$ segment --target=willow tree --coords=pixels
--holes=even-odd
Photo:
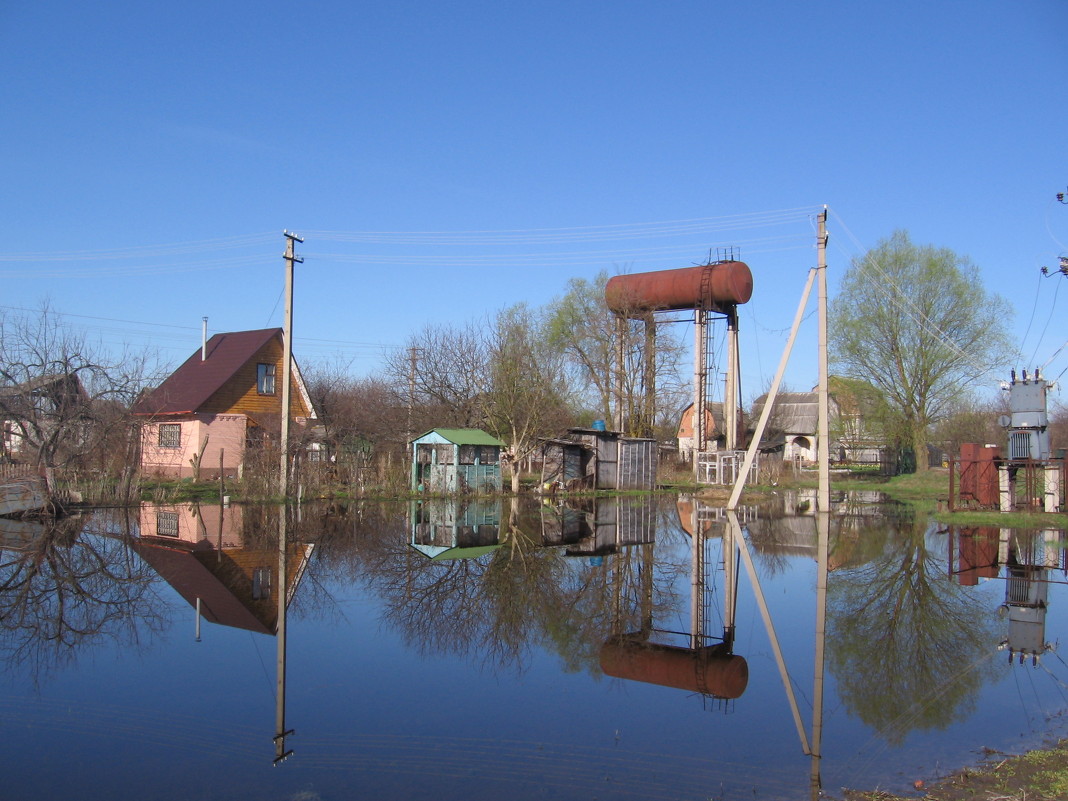
[[[918,470],[925,470],[929,428],[948,413],[957,397],[1004,368],[1010,353],[1006,323],[1011,313],[1005,300],[984,290],[977,266],[949,249],[913,244],[906,231],[898,231],[861,257],[855,258],[842,280],[840,290],[831,305],[830,351],[835,370],[846,377],[864,380],[880,389],[897,423],[900,444],[913,447]]]

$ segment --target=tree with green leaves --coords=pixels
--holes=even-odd
[[[510,468],[512,492],[519,492],[520,464],[536,449],[540,437],[554,436],[571,422],[565,398],[563,357],[559,351],[550,346],[546,330],[547,324],[544,314],[532,309],[525,304],[518,304],[500,311],[488,333],[488,349],[490,384],[483,401],[489,430],[508,444],[504,455]]]
[[[956,399],[970,388],[1004,370],[1011,353],[1006,324],[1011,312],[1005,300],[983,289],[977,266],[949,249],[913,244],[906,231],[898,231],[852,263],[830,308],[830,354],[836,373],[868,382],[881,391],[891,415],[886,429],[896,434],[898,444],[913,448],[918,470],[926,470],[929,429],[951,410]]]

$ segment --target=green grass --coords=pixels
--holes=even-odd
[[[1051,801],[1068,798],[1068,740],[1063,740],[1051,748],[1037,750],[1018,756],[1007,756],[993,752],[988,753],[986,761],[980,767],[964,769],[930,784],[918,782],[917,789],[922,789],[927,801],[966,801],[970,799],[989,801]],[[846,797],[850,801],[904,801],[901,797],[877,790],[871,791],[848,791]]]

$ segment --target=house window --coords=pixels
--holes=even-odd
[[[158,443],[159,447],[170,448],[179,448],[181,445],[181,424],[175,424],[160,424],[158,428]]]
[[[271,595],[271,583],[272,573],[270,567],[258,567],[253,570],[253,600],[268,600]]]
[[[459,445],[459,463],[465,465],[471,465],[475,463],[478,452],[478,446],[472,445]]]
[[[157,511],[157,536],[172,537],[178,538],[179,534],[179,521],[177,512],[173,512]]]
[[[275,394],[275,374],[276,366],[272,364],[261,363],[257,365],[257,389],[259,394],[264,395],[271,395]]]
[[[480,461],[482,464],[491,465],[499,463],[500,450],[500,446],[481,446]]]

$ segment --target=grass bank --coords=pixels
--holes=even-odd
[[[930,783],[918,782],[916,787],[927,801],[1062,801],[1068,797],[1068,740],[1062,740],[1053,747],[1012,756],[990,751],[978,767],[961,770]],[[845,798],[849,801],[903,801],[907,798],[876,790],[872,791],[846,791]],[[916,795],[906,797],[914,800]]]

